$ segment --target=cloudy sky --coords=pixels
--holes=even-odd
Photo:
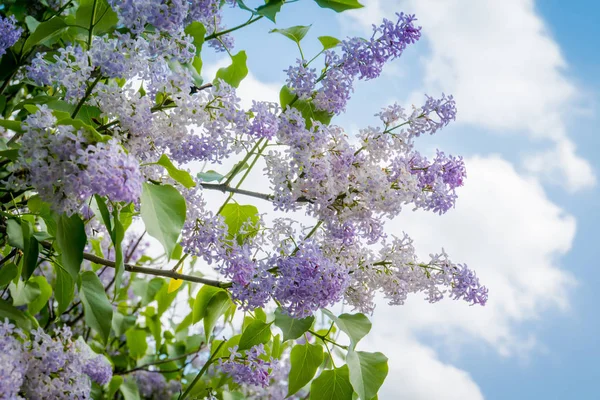
[[[600,27],[597,23],[600,6],[588,1],[572,2],[542,0],[366,0],[367,8],[340,15],[315,7],[308,0],[285,6],[277,18],[279,27],[313,24],[302,45],[307,55],[319,50],[318,36],[367,36],[371,25],[402,11],[417,14],[424,38],[390,66],[378,80],[358,85],[347,113],[333,121],[351,131],[377,122],[373,114],[388,103],[422,104],[425,92],[435,97],[443,93],[455,95],[459,112],[457,122],[433,137],[423,139],[418,146],[427,154],[437,148],[466,158],[469,176],[455,208],[445,215],[406,212],[390,224],[390,232],[406,231],[415,241],[416,248],[423,257],[444,248],[455,261],[469,264],[491,290],[489,304],[483,308],[450,301],[432,305],[416,297],[403,306],[389,307],[382,302],[374,312],[374,328],[364,348],[382,351],[390,358],[390,372],[380,399],[597,399],[600,324],[595,306],[600,270],[595,253],[600,206],[598,185],[600,160],[596,153],[600,141],[596,134],[600,88],[599,67]],[[284,70],[297,56],[293,43],[281,36],[267,33],[273,24],[265,20],[235,36],[238,49],[247,49],[251,75],[239,88],[243,99],[275,99],[285,77]],[[220,61],[219,54],[205,57],[207,76]],[[228,16],[235,20],[238,16],[234,10]]]

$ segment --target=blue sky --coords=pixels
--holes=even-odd
[[[596,360],[600,358],[600,327],[596,305],[596,292],[600,284],[600,266],[595,252],[600,211],[600,192],[596,182],[600,165],[597,130],[600,87],[600,46],[599,3],[588,1],[566,3],[558,0],[479,0],[475,2],[464,0],[369,0],[367,8],[341,17],[304,1],[285,6],[278,18],[278,27],[313,24],[302,45],[307,55],[319,50],[317,35],[366,35],[369,25],[400,10],[417,14],[425,36],[387,69],[377,81],[359,84],[346,114],[334,120],[351,132],[376,121],[372,114],[395,100],[403,105],[419,104],[425,92],[436,97],[443,91],[457,98],[459,112],[456,124],[419,144],[425,153],[438,149],[466,157],[469,175],[455,210],[442,217],[408,212],[391,224],[391,232],[405,231],[415,239],[417,250],[425,256],[443,246],[455,261],[467,262],[490,288],[490,304],[482,309],[449,302],[433,305],[416,298],[399,308],[379,304],[374,317],[374,328],[367,348],[384,351],[390,358],[390,374],[380,399],[597,399],[600,373]],[[293,43],[279,35],[266,33],[273,25],[263,20],[235,36],[238,49],[247,49],[251,75],[239,90],[243,98],[273,99],[285,78],[284,70],[298,55]],[[222,60],[222,54],[205,58],[206,72]],[[239,16],[236,12],[229,12],[227,22],[231,27]]]

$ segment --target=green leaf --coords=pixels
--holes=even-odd
[[[326,8],[331,9],[339,13],[348,10],[360,8],[363,8],[364,6],[356,0],[314,0],[321,8]]]
[[[40,293],[37,297],[27,304],[28,310],[32,315],[37,314],[46,305],[52,294],[52,288],[44,276],[36,276],[27,281],[35,283],[39,286]]]
[[[24,250],[25,247],[23,235],[23,231],[21,225],[18,220],[14,219],[8,219],[6,222],[6,229],[8,237],[8,244],[19,249]]]
[[[239,346],[239,350],[244,350],[249,349],[254,346],[259,344],[263,344],[269,341],[271,337],[270,323],[266,323],[259,320],[253,320],[244,330],[240,339]]]
[[[306,343],[303,345],[297,345],[292,348],[290,358],[291,368],[289,374],[288,397],[294,394],[312,380],[323,360],[323,346]]]
[[[220,316],[224,314],[227,308],[231,306],[231,301],[226,291],[212,286],[204,285],[198,293],[194,302],[192,312],[192,323],[196,323],[203,319],[206,338],[209,338],[216,322]]]
[[[110,333],[112,322],[113,309],[108,299],[103,286],[96,274],[91,271],[83,271],[80,276],[79,295],[83,304],[86,324],[96,331],[100,335],[102,342],[106,344],[108,338]]]
[[[236,203],[232,203],[224,206],[220,213],[224,218],[224,220],[228,227],[228,235],[229,239],[237,238],[240,243],[249,234],[239,235],[240,230],[245,224],[248,229],[248,220],[251,227],[257,227],[259,221],[258,210],[255,206],[249,205],[240,205]]]
[[[54,295],[58,303],[58,307],[56,313],[58,316],[65,312],[73,299],[74,295],[75,282],[72,278],[71,275],[62,268],[56,265],[55,264],[55,268],[56,277],[54,285]]]
[[[324,124],[329,124],[333,116],[327,112],[322,110],[317,110],[312,101],[303,100],[297,99],[295,95],[290,90],[285,84],[280,91],[280,103],[283,109],[290,105],[300,111],[305,121],[307,128],[312,127],[312,120],[318,121]]]
[[[1,267],[0,272],[0,287],[2,287],[10,283],[18,274],[18,269],[17,267],[14,263],[10,262],[12,263],[8,263]]]
[[[380,352],[374,353],[349,351],[347,355],[346,360],[349,370],[349,376],[352,386],[361,399],[372,399],[376,396],[379,389],[383,383],[388,373],[387,357]]]
[[[206,308],[204,318],[204,330],[207,342],[208,341],[212,332],[217,321],[227,310],[231,305],[231,301],[227,292],[223,291],[213,296],[209,302]]]
[[[354,314],[342,314],[338,317],[337,317],[324,308],[323,311],[331,320],[335,322],[338,327],[348,335],[351,340],[351,348],[354,348],[361,339],[369,333],[372,325],[370,321],[365,315],[360,313]]]
[[[119,388],[123,396],[124,400],[140,400],[140,396],[137,384],[134,377],[128,374],[124,381]]]
[[[70,274],[74,281],[78,279],[78,276],[83,259],[83,253],[87,239],[83,222],[80,217],[76,214],[69,217],[62,213],[58,218],[57,223],[57,231],[55,245],[57,245],[61,253],[60,258],[63,268]]]
[[[39,244],[37,240],[34,236],[34,230],[32,224],[28,221],[22,220],[21,226],[23,233],[23,238],[24,242],[22,275],[24,280],[28,280],[38,266]]]
[[[1,121],[0,119],[0,126],[18,133],[20,133],[24,132],[24,131],[21,125],[22,121],[6,120],[2,119]]]
[[[281,7],[284,3],[284,0],[266,0],[266,4],[261,6],[256,9],[256,13],[265,17],[274,22],[276,18],[276,14],[280,11]]]
[[[35,282],[31,281],[25,282],[18,280],[17,284],[11,283],[9,287],[14,306],[21,306],[26,305],[33,301],[36,297],[40,296],[41,292],[39,285]]]
[[[112,328],[116,336],[120,336],[126,332],[126,331],[135,326],[136,318],[134,315],[124,315],[119,312],[115,312],[113,315],[112,324]]]
[[[321,373],[319,377],[312,382],[310,392],[310,400],[352,400],[353,396],[353,389],[349,379],[348,365],[344,365],[344,366],[330,370],[326,370]]]
[[[174,300],[177,295],[177,292],[173,292],[169,293],[168,288],[169,290],[169,284],[163,284],[159,291],[156,294],[155,298],[157,302],[157,312],[160,317],[166,310],[167,310]]]
[[[137,360],[141,358],[145,355],[148,348],[148,345],[146,337],[146,332],[140,329],[130,329],[125,333],[127,346],[129,351],[129,355],[133,358]]]
[[[19,327],[28,332],[33,328],[35,319],[30,318],[21,311],[10,304],[7,301],[0,299],[0,320],[7,318],[15,323]]]
[[[186,205],[185,200],[178,190],[169,185],[156,185],[144,183],[141,199],[140,212],[148,233],[162,244],[165,250],[165,254],[168,256],[172,254],[184,224],[186,216]]]
[[[245,51],[240,51],[235,55],[231,56],[232,63],[229,67],[221,68],[217,71],[215,81],[216,82],[221,79],[230,85],[237,88],[242,80],[246,77],[248,73],[248,69],[246,64],[247,58]]]
[[[36,45],[42,42],[52,38],[59,34],[68,27],[64,20],[60,17],[56,16],[51,19],[42,23],[36,28],[35,32],[28,37],[23,46],[22,54],[26,54]]]
[[[305,37],[311,26],[303,26],[294,26],[289,28],[281,29],[273,29],[268,33],[279,33],[299,44],[301,40]]]
[[[191,175],[187,171],[176,168],[168,157],[167,155],[163,154],[160,158],[156,164],[163,166],[167,171],[170,176],[176,181],[183,185],[184,187],[189,188],[196,186],[196,184]]]
[[[106,0],[81,0],[76,15],[76,24],[80,26],[87,26],[85,27],[93,26],[95,33],[107,32],[118,23],[118,19],[117,15],[108,4]],[[92,14],[94,15],[94,19],[92,21]],[[96,9],[94,14],[94,5]]]
[[[299,338],[307,331],[309,330],[312,325],[314,321],[314,316],[310,316],[302,319],[297,319],[293,318],[286,314],[282,312],[281,308],[277,308],[275,312],[275,319],[274,321],[275,325],[281,329],[283,333],[283,341],[285,341]]]
[[[338,45],[341,41],[338,39],[334,37],[330,36],[321,36],[317,38],[321,43],[323,46],[323,50],[327,50],[338,46]]]
[[[113,375],[109,384],[108,389],[107,399],[113,399],[120,386],[121,386],[124,380],[122,376],[118,375]]]
[[[114,229],[111,236],[115,252],[115,284],[114,297],[116,298],[118,290],[121,288],[122,279],[124,271],[124,259],[123,254],[122,243],[125,234],[125,230],[119,216],[120,211],[116,206],[113,210],[113,215]]]
[[[226,177],[213,170],[208,170],[210,171],[202,172],[198,173],[197,176],[202,182],[208,182],[217,181],[219,182],[225,178]]]
[[[202,23],[195,21],[187,26],[184,30],[185,33],[189,35],[193,38],[193,43],[196,48],[196,55],[200,54],[206,33],[206,29]]]
[[[149,281],[143,280],[134,280],[132,286],[135,294],[141,297],[141,304],[144,306],[153,301],[157,293],[165,283],[165,280],[162,278],[154,278]]]

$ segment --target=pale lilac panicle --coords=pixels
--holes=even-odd
[[[146,400],[160,400],[169,399],[181,390],[181,385],[179,382],[171,381],[167,382],[167,381],[161,372],[140,370],[132,374],[137,384],[139,392],[142,398]]]
[[[291,92],[299,97],[299,99],[307,99],[311,97],[316,84],[317,75],[316,74],[316,69],[307,67],[303,60],[298,59],[296,60],[297,66],[291,66],[286,70],[283,71],[287,73],[288,77],[286,81],[287,86],[290,88]]]
[[[24,30],[16,25],[16,21],[14,15],[3,19],[0,15],[0,58],[5,54],[7,49],[14,45],[20,37],[23,31]]]
[[[31,332],[32,339],[25,344],[27,368],[23,385],[21,389],[27,399],[40,400],[63,399],[89,399],[91,387],[90,376],[98,382],[108,382],[112,375],[112,370],[106,360],[98,360],[99,355],[94,355],[81,340],[73,341],[71,332],[68,328],[60,329],[55,332],[55,337],[51,337],[39,328]],[[101,369],[97,370],[95,368],[100,366],[102,361]]]
[[[422,192],[415,193],[414,203],[417,207],[436,212],[440,214],[444,213],[454,206],[457,197],[455,191],[456,188],[462,186],[466,175],[466,171],[462,157],[447,156],[442,152],[438,150],[435,159],[431,163],[426,158],[415,152],[409,156],[408,167],[412,174],[417,177]],[[396,167],[404,162],[401,160],[395,160]]]
[[[31,63],[26,67],[27,77],[39,85],[48,85],[65,88],[65,100],[72,101],[81,99],[84,95],[94,67],[90,64],[88,56],[79,45],[74,46],[70,45],[66,47],[58,49],[58,54],[55,54],[51,60],[46,60],[46,53],[38,53]]]
[[[4,322],[0,321],[0,399],[12,400],[21,398],[18,394],[23,383],[25,373],[27,367],[24,355],[23,337],[14,337],[21,332],[14,325],[5,320]]]
[[[455,299],[462,299],[473,304],[485,305],[488,298],[488,289],[484,286],[481,285],[474,271],[470,270],[465,264],[457,264],[451,272],[453,277],[451,285],[451,295]]]
[[[276,285],[273,297],[281,303],[284,312],[295,318],[303,318],[311,315],[320,308],[327,307],[341,300],[348,283],[348,271],[342,266],[325,257],[317,245],[311,242],[304,242],[296,253],[286,257],[280,257],[276,263],[278,270],[279,278]]]
[[[232,377],[235,383],[247,385],[260,386],[265,387],[269,385],[270,374],[276,367],[277,360],[271,358],[269,362],[260,357],[266,354],[263,344],[259,344],[245,351],[245,356],[238,352],[238,346],[229,349],[231,353],[229,358],[224,360],[220,359],[218,365],[222,372]]]
[[[343,60],[338,57],[334,52],[329,50],[325,52],[325,61],[326,65],[331,66],[321,83],[322,87],[318,89],[314,99],[314,103],[317,108],[328,112],[332,114],[338,114],[343,112],[353,90],[353,76],[337,66],[343,63]]]
[[[187,15],[189,7],[189,2],[184,0],[109,0],[109,4],[115,9],[119,17],[119,22],[137,34],[142,32],[147,24],[150,24],[159,30],[170,33],[174,33],[183,29],[184,25],[184,21]]]
[[[25,132],[21,140],[20,159],[11,166],[13,173],[8,181],[11,186],[17,188],[33,187],[44,201],[49,202],[56,211],[72,214],[80,211],[87,199],[95,194],[106,196],[111,200],[128,202],[137,201],[141,193],[142,180],[137,161],[125,152],[117,142],[112,140],[107,143],[90,143],[82,130],[75,132],[72,126],[64,125],[55,126],[56,120],[44,105],[37,112],[28,117],[24,124]]]
[[[205,27],[207,31],[206,34],[210,35],[216,32],[222,31],[226,29],[222,22],[222,17],[220,9],[221,0],[199,0],[191,2],[190,9],[186,22],[188,23],[195,21],[201,22]],[[233,49],[234,43],[233,37],[229,34],[225,34],[216,39],[209,40],[208,44],[216,50],[221,51],[229,50]],[[226,1],[233,6],[234,2],[231,0]]]
[[[417,137],[424,133],[434,134],[440,129],[448,125],[448,123],[456,118],[456,105],[453,97],[442,94],[442,97],[438,99],[428,96],[425,105],[420,108],[414,108],[412,113],[408,118],[409,127],[408,129],[412,137]]]
[[[280,109],[276,103],[264,102],[259,102],[253,101],[253,104],[250,110],[254,115],[249,127],[249,133],[255,137],[272,139],[277,134],[279,126],[279,120],[278,116]]]
[[[224,254],[224,260],[222,265],[218,269],[223,275],[232,280],[233,284],[231,288],[231,296],[240,303],[240,308],[244,310],[253,310],[259,307],[263,307],[270,300],[276,280],[273,274],[267,271],[274,265],[253,260],[251,256],[249,245],[240,246],[234,245]]]

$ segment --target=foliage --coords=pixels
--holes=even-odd
[[[355,139],[331,121],[344,112],[356,80],[377,79],[385,64],[399,58],[422,34],[412,15],[398,14],[396,21],[384,20],[368,38],[311,37],[310,25],[271,28],[279,13],[293,12],[296,1],[270,0],[252,8],[241,0],[176,1],[150,0],[137,1],[99,0],[25,2],[7,0],[0,11],[0,393],[10,398],[177,399],[195,398],[226,399],[250,398],[375,399],[389,371],[384,354],[359,350],[361,339],[368,335],[377,293],[394,305],[402,305],[409,294],[422,293],[432,303],[447,297],[484,305],[488,291],[466,265],[452,263],[444,251],[423,262],[416,257],[411,238],[385,234],[385,221],[397,216],[405,206],[443,214],[454,206],[456,194],[466,175],[463,160],[438,151],[432,160],[421,155],[413,146],[420,135],[435,133],[455,118],[456,110],[452,96],[426,97],[424,105],[407,110],[394,103],[377,114],[381,127],[365,127]],[[299,49],[299,59],[290,61],[279,104],[255,101],[249,110],[242,109],[236,90],[247,75],[252,49],[234,51],[234,34],[262,20],[266,32],[280,33]],[[232,62],[212,76],[202,76],[202,53],[208,51],[227,52]],[[340,12],[363,7],[357,0],[314,0],[318,10]],[[242,185],[263,167],[267,193]],[[226,27],[223,8],[249,17],[242,25]],[[306,58],[300,43],[319,40],[322,51]],[[344,302],[354,311],[338,315],[327,309]],[[210,191],[224,194],[223,202],[208,201]],[[243,202],[249,197],[265,203],[264,209]],[[290,217],[305,212],[302,221]],[[204,164],[202,171],[187,169]]]

